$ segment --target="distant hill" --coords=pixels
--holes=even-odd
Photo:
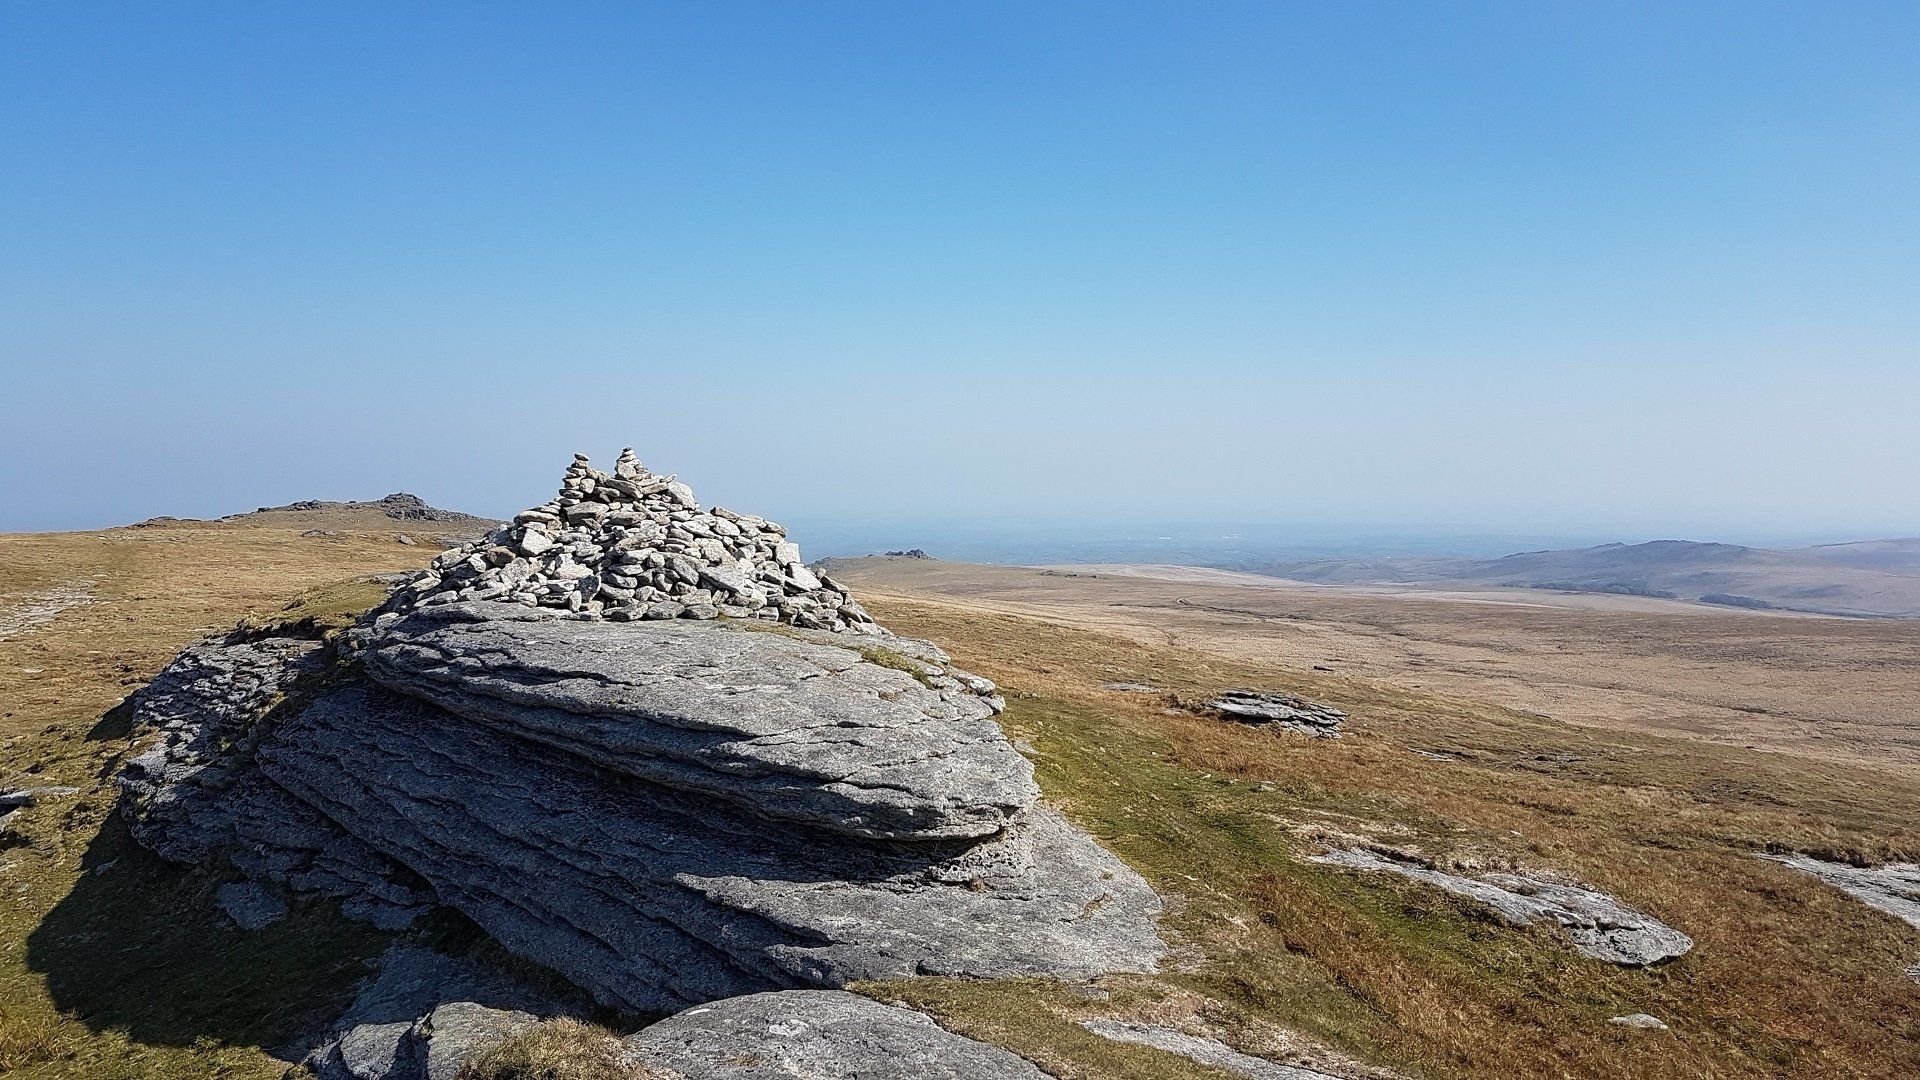
[[[415,538],[430,538],[444,543],[474,539],[502,524],[493,519],[435,507],[417,496],[403,492],[368,501],[337,501],[307,500],[230,515],[211,521],[163,516],[132,524],[135,529],[203,528],[211,524],[296,529],[324,538],[346,532],[371,532],[392,533],[408,542]]]
[[[1920,617],[1920,539],[1897,539],[1782,550],[1678,540],[1517,553],[1496,559],[1456,559],[1426,556],[1313,561],[1240,567],[1273,576],[1324,584],[1390,584],[1485,588],[1522,588],[1645,596],[1743,607],[1868,616]]]

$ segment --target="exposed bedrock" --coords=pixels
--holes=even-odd
[[[616,624],[562,619],[550,609],[479,602],[424,608],[371,634],[362,657],[371,676],[387,686],[507,733],[555,746],[624,775],[745,805],[757,813],[860,836],[882,838],[958,838],[991,836],[1037,797],[1031,767],[1010,745],[992,717],[998,706],[991,682],[895,651],[888,667],[864,658],[893,638],[839,636],[845,645],[711,623]]]
[[[1032,769],[994,721],[1004,704],[991,682],[956,669],[936,646],[886,633],[833,584],[808,572],[782,529],[744,514],[699,514],[688,493],[625,456],[610,477],[575,463],[554,506],[528,511],[514,529],[521,548],[566,543],[559,554],[478,547],[408,580],[346,636],[331,642],[234,634],[187,649],[136,701],[135,733],[157,738],[123,773],[123,808],[141,842],[179,861],[225,860],[271,890],[233,893],[238,920],[277,910],[280,888],[336,896],[348,912],[397,927],[433,903],[459,910],[513,952],[561,973],[608,1007],[657,1014],[738,995],[922,975],[1080,977],[1152,969],[1165,950],[1153,927],[1161,903],[1141,877],[1039,802]],[[598,565],[609,600],[553,593],[535,572],[571,583]],[[726,586],[738,572],[736,603],[711,605],[697,594]],[[648,588],[687,610],[656,618],[633,605],[662,603]]]
[[[692,1080],[779,1080],[804,1077],[831,1080],[890,1077],[910,1080],[1043,1080],[1046,1074],[1011,1052],[945,1031],[924,1013],[882,1004],[849,993],[830,991],[790,991],[750,995],[687,1010],[626,1038],[630,1063],[655,1075]]]
[[[1135,873],[1043,807],[1032,808],[991,842],[893,843],[863,841],[741,814],[733,806],[616,777],[552,748],[499,738],[471,720],[380,690],[348,690],[333,694],[279,728],[260,752],[266,774],[429,883],[440,900],[464,912],[511,949],[554,968],[607,1004],[651,1013],[770,988],[841,985],[852,980],[926,974],[1083,977],[1115,970],[1150,970],[1162,948],[1151,926],[1159,901]]]

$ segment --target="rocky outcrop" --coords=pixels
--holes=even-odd
[[[561,620],[551,611],[495,603],[429,607],[374,629],[361,656],[371,677],[393,689],[514,736],[557,747],[622,775],[743,805],[760,814],[861,836],[906,839],[984,837],[997,833],[1037,796],[1030,766],[1011,746],[991,718],[1001,705],[991,682],[954,671],[932,647],[891,639],[928,660],[890,649],[876,664],[872,638],[803,637],[681,622],[626,626]]]
[[[578,618],[622,621],[729,618],[770,620],[810,629],[870,632],[878,630],[844,587],[806,567],[783,525],[717,507],[703,512],[691,489],[671,476],[652,474],[626,449],[610,475],[592,468],[584,456],[576,455],[556,499],[520,513],[506,528],[435,558],[429,569],[398,588],[388,610],[403,611],[436,604],[488,600],[565,610]]]
[[[394,926],[430,902],[454,907],[512,951],[561,973],[607,1007],[656,1014],[737,995],[923,975],[1080,977],[1152,969],[1165,949],[1153,929],[1160,902],[1140,877],[1038,801],[1031,768],[992,719],[1004,705],[991,682],[958,670],[935,646],[888,634],[805,569],[777,526],[744,515],[698,514],[684,485],[646,473],[628,457],[610,478],[576,462],[559,501],[527,514],[512,530],[408,582],[339,642],[233,636],[188,650],[135,704],[137,728],[158,738],[124,773],[122,803],[139,839],[172,859],[226,858],[260,882],[340,897],[348,910]],[[720,579],[745,581],[722,616],[637,617],[625,598],[557,601],[542,582],[575,581],[579,565],[647,577],[682,604]]]
[[[1527,925],[1541,920],[1560,927],[1580,954],[1624,966],[1640,967],[1671,959],[1690,951],[1694,942],[1686,935],[1595,890],[1521,874],[1491,873],[1469,878],[1361,849],[1345,849],[1312,857],[1313,862],[1359,870],[1391,872],[1485,904],[1510,925]]]
[[[914,1080],[1044,1080],[1045,1073],[1008,1051],[945,1031],[923,1013],[882,1004],[850,993],[829,991],[790,991],[737,997],[690,1009],[640,1031],[626,1040],[632,1063],[677,1080],[787,1080],[804,1077],[838,1080],[869,1077]]]
[[[1207,701],[1207,707],[1223,716],[1250,724],[1273,725],[1292,731],[1316,737],[1339,738],[1341,726],[1347,715],[1338,709],[1289,694],[1249,690],[1230,690]]]
[[[265,774],[430,883],[440,900],[462,911],[512,950],[552,967],[609,1005],[650,1013],[769,988],[842,985],[853,980],[940,974],[989,977],[1051,974],[1072,977],[1151,967],[1160,948],[1150,925],[1159,903],[1135,874],[1043,807],[1032,807],[989,842],[871,842],[740,811],[735,806],[622,777],[551,746],[498,738],[482,725],[430,705],[379,690],[347,690],[325,699],[281,727],[260,752]]]
[[[121,813],[135,839],[169,860],[197,863],[221,857],[256,879],[339,900],[347,914],[389,929],[405,926],[426,909],[429,899],[410,874],[259,773],[253,756],[268,716],[299,682],[319,679],[326,657],[317,639],[251,635],[238,631],[189,647],[132,699],[134,733],[152,739],[145,750],[127,762],[118,778]]]

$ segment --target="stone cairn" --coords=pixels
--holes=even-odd
[[[629,449],[624,449],[611,475],[592,468],[587,457],[576,453],[555,499],[518,514],[509,525],[475,542],[443,553],[425,570],[398,588],[381,611],[402,613],[423,607],[465,601],[495,601],[566,610],[571,617],[614,621],[737,618],[776,621],[804,629],[879,633],[873,620],[837,581],[808,569],[783,525],[716,507],[703,511],[688,484],[648,471]]]

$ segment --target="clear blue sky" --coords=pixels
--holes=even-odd
[[[803,520],[891,520],[1364,522],[1698,536],[1920,532],[1920,4],[1902,3],[1401,3],[67,4],[11,1],[0,21],[0,528],[72,527],[408,489],[444,505],[502,514],[547,496],[572,449],[608,460],[622,444],[728,505]]]

